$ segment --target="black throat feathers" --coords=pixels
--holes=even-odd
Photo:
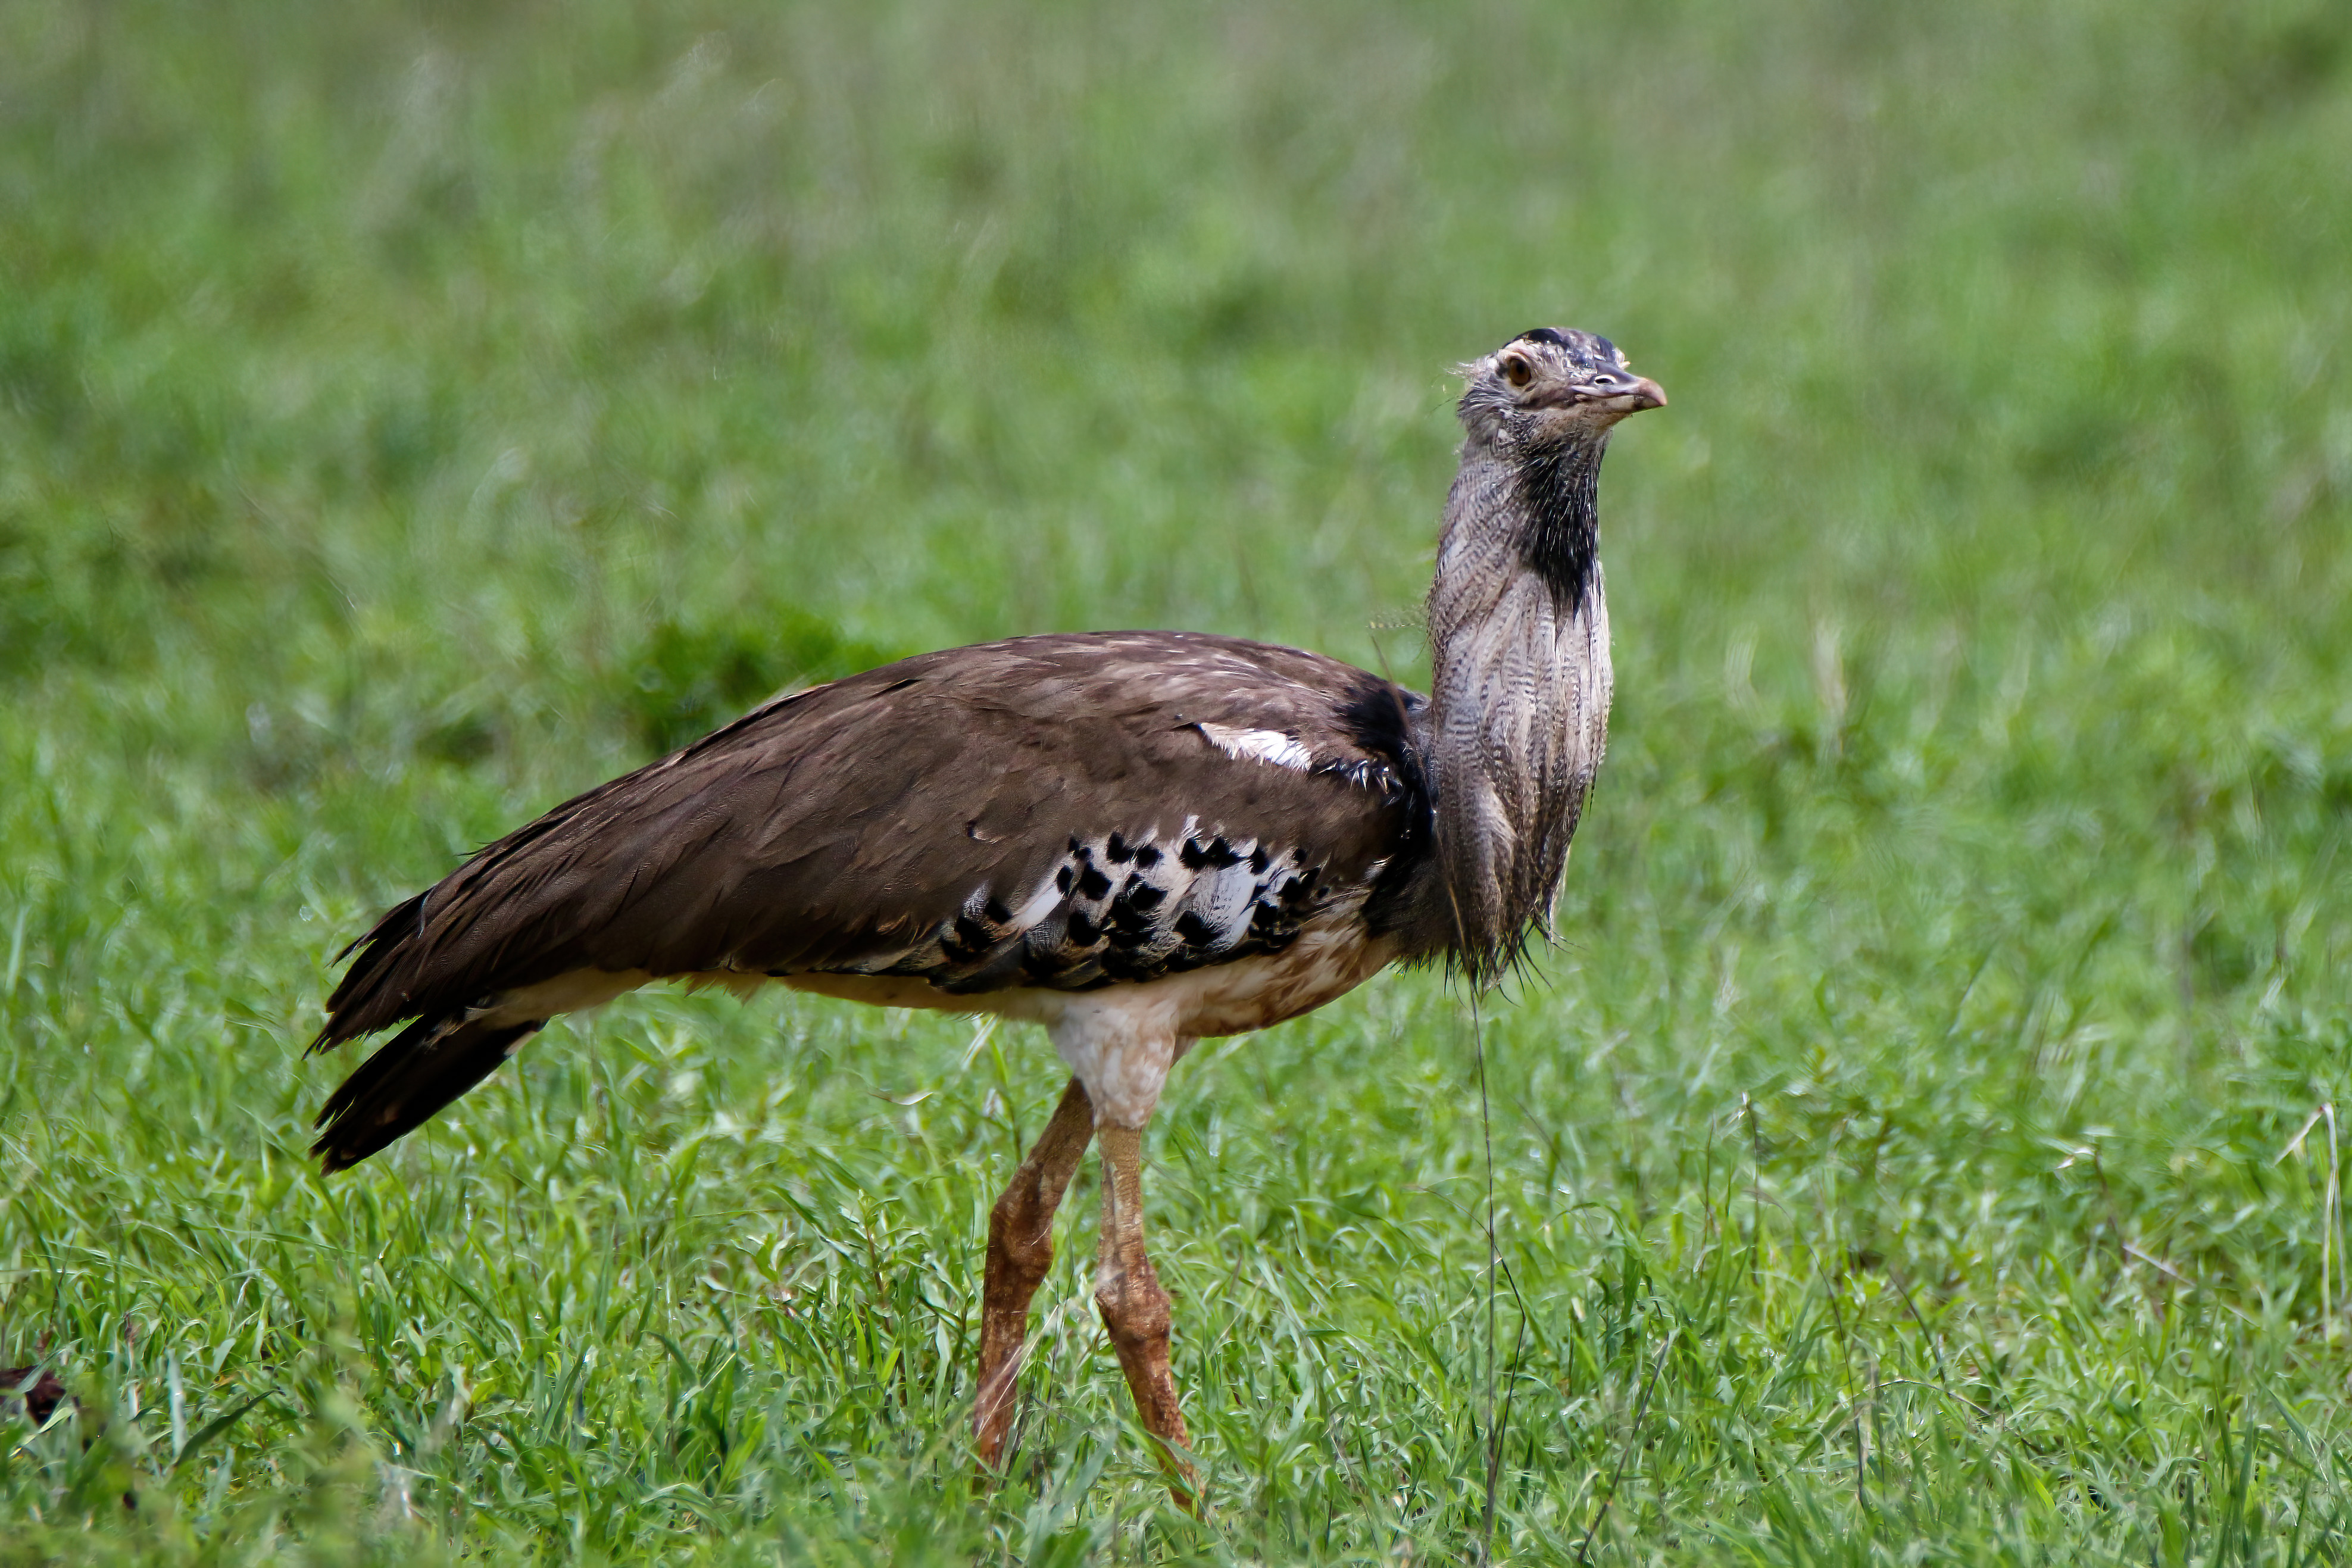
[[[1591,589],[1597,560],[1597,480],[1609,437],[1605,431],[1590,439],[1548,444],[1527,450],[1517,467],[1517,480],[1528,524],[1523,545],[1528,563],[1550,589],[1561,613],[1571,616],[1582,607]]]

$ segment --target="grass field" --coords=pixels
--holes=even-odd
[[[2330,3],[1422,5],[289,5],[0,0],[0,1363],[54,1368],[80,1414],[0,1423],[0,1562],[1459,1562],[1480,1549],[1491,1463],[1496,1558],[1624,1563],[2324,1563],[2352,1553],[2352,1275],[2339,1197],[2352,1017],[2352,14]],[[341,943],[476,843],[786,684],[940,645],[1043,629],[1173,625],[1290,641],[1423,679],[1413,620],[1455,437],[1445,365],[1545,321],[1609,332],[1675,399],[1618,440],[1602,496],[1621,694],[1612,751],[1543,963],[1484,1005],[1497,1280],[1468,998],[1417,973],[1185,1063],[1154,1126],[1150,1209],[1213,1512],[1197,1524],[1167,1509],[1087,1298],[1092,1174],[1068,1205],[1011,1482],[976,1492],[964,1437],[984,1209],[1062,1081],[1033,1033],[816,1003],[649,994],[556,1030],[425,1132],[332,1182],[305,1161],[309,1116],[349,1062],[300,1060]]]

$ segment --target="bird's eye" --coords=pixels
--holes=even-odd
[[[1514,354],[1507,356],[1502,360],[1500,367],[1505,377],[1513,387],[1525,387],[1532,378],[1532,367],[1524,357]]]

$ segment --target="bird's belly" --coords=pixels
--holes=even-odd
[[[1396,957],[1395,942],[1369,936],[1357,920],[1349,919],[1303,930],[1297,940],[1281,952],[1257,955],[1178,974],[1132,987],[1139,993],[1164,993],[1174,1007],[1176,1032],[1185,1039],[1234,1034],[1267,1027],[1318,1008],[1357,986]]]
[[[1311,1011],[1351,990],[1398,956],[1393,940],[1371,937],[1351,910],[1312,921],[1280,952],[1262,953],[1138,982],[1078,992],[1017,986],[971,994],[943,991],[918,976],[814,972],[775,977],[730,970],[674,976],[696,987],[722,986],[746,997],[767,984],[866,1005],[990,1015],[1054,1026],[1075,1015],[1113,1008],[1188,1040],[1261,1029]],[[497,996],[479,1015],[494,1023],[534,1020],[593,1007],[659,978],[644,971],[612,973],[584,969]]]
[[[1141,982],[1076,992],[1018,986],[977,994],[950,994],[913,976],[844,973],[804,973],[780,977],[780,984],[804,992],[873,1005],[992,1015],[1053,1026],[1076,1012],[1109,1008],[1150,1016],[1185,1040],[1261,1029],[1319,1007],[1357,986],[1398,955],[1394,941],[1371,937],[1352,915],[1310,923],[1287,948],[1277,953],[1263,953]]]

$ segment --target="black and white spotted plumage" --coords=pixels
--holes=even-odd
[[[1325,867],[1297,847],[1282,849],[1197,829],[1169,835],[1167,848],[1156,834],[1132,843],[1118,830],[1090,840],[1073,836],[1050,883],[1015,910],[994,892],[979,891],[919,949],[865,972],[917,976],[951,994],[980,993],[1015,984],[1073,991],[1141,982],[1210,964],[1282,951],[1293,942],[1308,919],[1344,893],[1324,886]]]

